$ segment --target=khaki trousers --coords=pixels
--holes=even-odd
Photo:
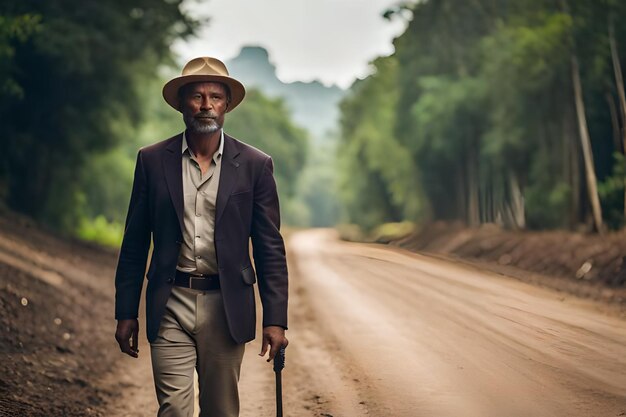
[[[238,383],[245,344],[236,344],[231,338],[226,319],[220,291],[200,291],[174,286],[166,307],[157,338],[151,345],[152,366],[159,408],[158,417],[192,417],[194,412],[194,367],[198,373],[200,412],[200,417],[237,417],[239,413]]]

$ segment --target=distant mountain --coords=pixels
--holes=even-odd
[[[291,111],[295,122],[310,131],[316,139],[324,139],[324,135],[329,131],[337,128],[339,113],[338,104],[346,92],[337,86],[327,87],[317,81],[284,83],[276,76],[276,67],[271,63],[267,50],[261,47],[247,46],[242,48],[238,56],[227,62],[227,66],[231,75],[243,82],[246,87],[255,87],[271,97],[283,97]]]

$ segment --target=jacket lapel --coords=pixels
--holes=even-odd
[[[184,230],[183,221],[184,210],[183,206],[184,202],[183,196],[182,177],[182,133],[177,136],[174,139],[166,148],[163,159],[163,168],[165,175],[168,190],[179,222],[180,230]]]
[[[239,162],[235,160],[240,153],[236,141],[228,135],[224,134],[224,147],[222,164],[221,168],[219,185],[216,206],[216,216],[215,223],[218,223],[223,213],[232,191],[237,182]]]

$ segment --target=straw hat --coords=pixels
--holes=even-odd
[[[183,85],[196,82],[221,82],[229,87],[231,95],[231,101],[226,112],[233,110],[243,99],[245,95],[245,89],[242,83],[235,79],[230,77],[227,69],[223,62],[215,58],[209,57],[200,57],[190,60],[184,67],[182,71],[182,75],[171,80],[164,85],[163,90],[163,96],[166,102],[176,110],[181,111],[179,107],[178,91]]]

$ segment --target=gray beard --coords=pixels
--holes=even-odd
[[[221,129],[222,127],[215,119],[211,119],[207,122],[201,122],[196,119],[192,116],[184,113],[183,118],[187,128],[190,132],[200,134],[208,134],[213,133]]]

